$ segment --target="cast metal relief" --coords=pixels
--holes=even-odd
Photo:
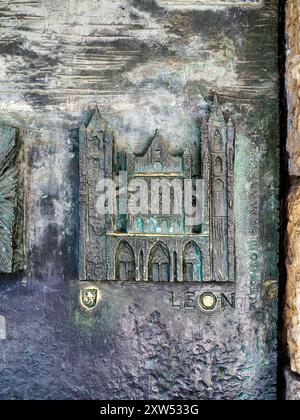
[[[235,244],[233,195],[234,191],[234,158],[235,128],[231,119],[225,118],[215,99],[207,117],[202,122],[199,155],[201,168],[199,177],[204,186],[201,198],[203,206],[203,217],[200,224],[191,225],[181,207],[185,201],[184,180],[189,179],[193,185],[196,181],[193,171],[193,157],[188,149],[176,156],[170,152],[163,137],[157,130],[142,155],[116,151],[113,131],[96,108],[87,127],[83,125],[80,130],[80,280],[110,280],[148,282],[235,282]],[[145,193],[150,211],[141,209],[137,214],[130,211],[130,190],[127,211],[110,214],[99,214],[97,207],[98,199],[104,191],[98,184],[99,179],[119,180],[122,173],[126,173],[126,182],[133,182],[137,189],[141,183],[146,186]],[[121,185],[116,200],[111,200],[116,209],[127,207]],[[170,212],[162,212],[166,200],[163,191],[171,191]],[[157,195],[148,196],[154,181],[159,181]],[[180,186],[179,194],[173,186]]]
[[[19,156],[17,132],[16,128],[5,126],[0,126],[0,219],[0,273],[11,273],[23,268],[23,218],[22,191],[21,180],[19,174]]]

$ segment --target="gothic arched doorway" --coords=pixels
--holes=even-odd
[[[170,256],[169,252],[167,248],[163,243],[159,242],[152,249],[150,253],[149,260],[149,281],[160,282],[170,282]]]
[[[202,281],[202,259],[201,252],[198,246],[194,242],[190,242],[184,247],[183,258],[183,275],[184,281],[189,282],[193,282]]]
[[[116,262],[116,279],[123,281],[132,281],[136,280],[136,268],[134,252],[132,248],[126,241],[122,241],[119,245],[117,249],[115,258]]]

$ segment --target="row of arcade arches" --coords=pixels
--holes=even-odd
[[[176,251],[171,255],[167,246],[161,242],[157,242],[151,249],[147,257],[141,249],[136,259],[134,251],[130,244],[126,240],[122,240],[118,246],[115,257],[116,276],[116,280],[125,281],[137,281],[137,273],[141,281],[147,280],[151,282],[163,282],[178,281],[178,276],[179,268],[178,266],[180,259]],[[202,282],[202,257],[201,252],[198,246],[194,241],[190,241],[184,247],[182,254],[182,269],[183,281],[188,282]],[[149,277],[146,280],[146,270]]]

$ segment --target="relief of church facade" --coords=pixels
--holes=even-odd
[[[197,180],[193,170],[193,162],[194,158],[188,149],[177,156],[171,153],[162,135],[156,131],[142,155],[117,151],[113,130],[96,108],[88,125],[80,127],[80,170],[80,280],[97,281],[178,282],[235,282],[234,210],[233,206],[234,182],[234,160],[235,128],[230,118],[226,119],[215,100],[207,117],[202,122],[199,150],[200,172],[199,176],[204,185],[203,202],[203,219],[200,225],[189,225],[184,211],[178,211],[178,206],[185,202],[184,188],[179,198],[174,196],[173,185],[182,185],[185,179]],[[166,185],[171,193],[171,208],[168,214],[161,212],[164,200],[162,188],[158,192],[156,201],[149,196],[148,200],[150,211],[133,215],[130,211],[123,214],[98,214],[97,209],[97,201],[101,193],[98,186],[99,179],[116,179],[121,172],[127,174],[128,182],[143,180],[149,187],[153,179],[160,181],[160,186]],[[118,209],[124,205],[121,193],[115,205]]]

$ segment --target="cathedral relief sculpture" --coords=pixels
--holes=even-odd
[[[19,165],[20,153],[18,145],[18,132],[16,128],[5,126],[0,126],[0,250],[0,273],[6,274],[18,271],[23,269],[23,203],[21,179],[19,171]]]
[[[99,110],[95,109],[88,125],[80,127],[80,279],[91,281],[177,282],[235,282],[235,255],[233,206],[235,129],[231,119],[225,119],[215,99],[206,118],[202,121],[200,145],[198,153],[201,167],[200,177],[203,187],[202,201],[203,217],[200,224],[190,225],[183,208],[185,201],[185,180],[191,180],[192,186],[196,181],[193,172],[193,157],[187,149],[180,155],[172,155],[165,140],[157,130],[142,155],[115,150],[115,140],[113,131],[106,120],[100,115]],[[145,210],[142,205],[138,214],[131,212],[131,195],[137,191],[126,191],[127,186],[132,181],[149,208]],[[103,188],[99,188],[99,180],[118,180],[119,190],[115,199],[107,195],[110,182]],[[99,214],[98,204],[103,194],[106,194],[105,204],[110,201],[114,210],[111,214]],[[166,204],[165,187],[170,194],[170,209],[166,213],[162,210]],[[153,181],[159,186],[153,199]],[[125,182],[119,180],[126,174]]]

